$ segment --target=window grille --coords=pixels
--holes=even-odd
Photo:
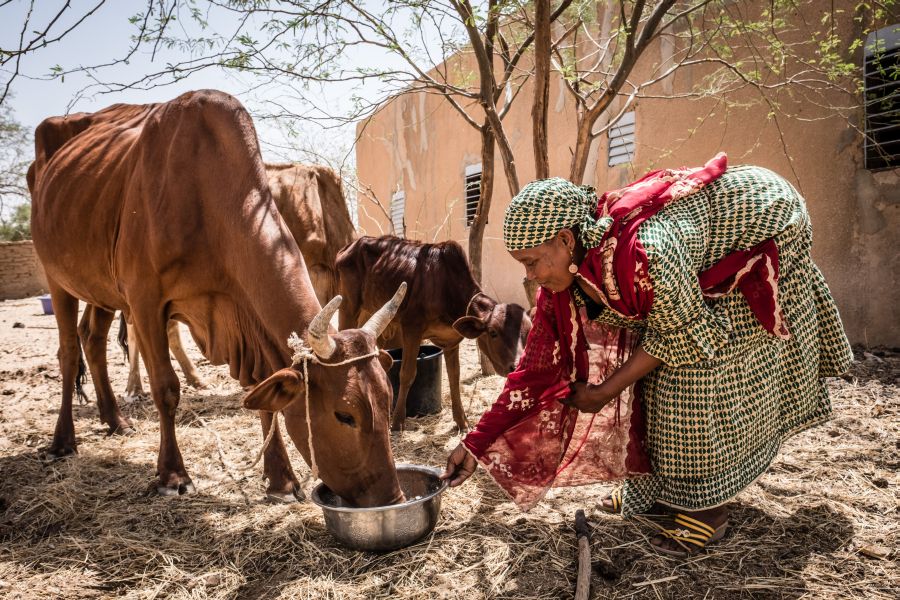
[[[870,33],[866,40],[863,71],[864,78],[865,140],[864,145],[865,167],[870,170],[880,170],[900,167],[900,23]]]
[[[482,164],[473,165],[467,166],[465,170],[465,197],[466,219],[466,226],[469,227],[473,223],[480,199],[480,194],[482,170]]]

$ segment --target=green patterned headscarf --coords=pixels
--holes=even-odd
[[[593,218],[598,200],[593,188],[588,186],[579,186],[561,178],[548,178],[534,181],[526,185],[511,201],[506,210],[503,227],[504,240],[507,250],[512,251],[535,247],[551,239],[562,229],[578,226],[580,239],[585,248],[597,247],[611,222],[610,217]]]

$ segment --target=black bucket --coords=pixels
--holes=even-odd
[[[421,345],[417,359],[417,373],[407,396],[406,417],[414,417],[437,414],[441,412],[442,385],[441,381],[442,369],[442,350],[438,347],[430,345]],[[400,348],[387,350],[394,362],[388,374],[393,390],[393,404],[395,406],[399,389],[399,380],[404,351]]]

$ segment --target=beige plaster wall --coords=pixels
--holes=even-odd
[[[701,165],[719,151],[728,152],[730,164],[756,164],[772,169],[790,180],[806,199],[814,226],[813,256],[832,289],[851,340],[859,344],[900,346],[897,274],[900,270],[897,246],[900,217],[900,170],[872,173],[862,168],[861,139],[844,117],[829,116],[814,105],[780,97],[784,107],[797,112],[798,118],[770,118],[768,105],[759,103],[732,109],[719,99],[639,100],[636,106],[636,155],[632,163],[610,168],[606,167],[606,135],[598,139],[585,181],[601,191],[622,186],[653,168]],[[392,192],[399,186],[406,192],[406,237],[428,241],[455,239],[466,248],[468,232],[464,223],[463,183],[465,166],[480,162],[480,137],[442,97],[419,93],[399,97],[358,127],[357,161],[360,183],[372,193],[360,196],[360,230],[373,235],[390,232],[389,221],[372,200],[377,197],[387,211]],[[487,292],[504,301],[526,302],[521,285],[523,270],[505,251],[501,237],[502,216],[510,196],[500,159],[496,160],[493,202],[485,235],[484,286]],[[551,86],[549,139],[551,175],[568,177],[575,135],[575,106],[557,79]],[[516,159],[520,185],[534,178],[530,115],[531,89],[526,85],[504,121]],[[669,47],[663,42],[646,54],[633,76],[637,80],[668,58]],[[704,74],[697,68],[685,70],[658,85],[661,91],[685,89]],[[758,96],[749,93],[728,97],[732,101],[752,100]]]

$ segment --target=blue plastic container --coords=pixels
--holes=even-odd
[[[39,297],[42,305],[43,311],[45,315],[50,315],[54,314],[51,298],[50,294],[46,294]]]

